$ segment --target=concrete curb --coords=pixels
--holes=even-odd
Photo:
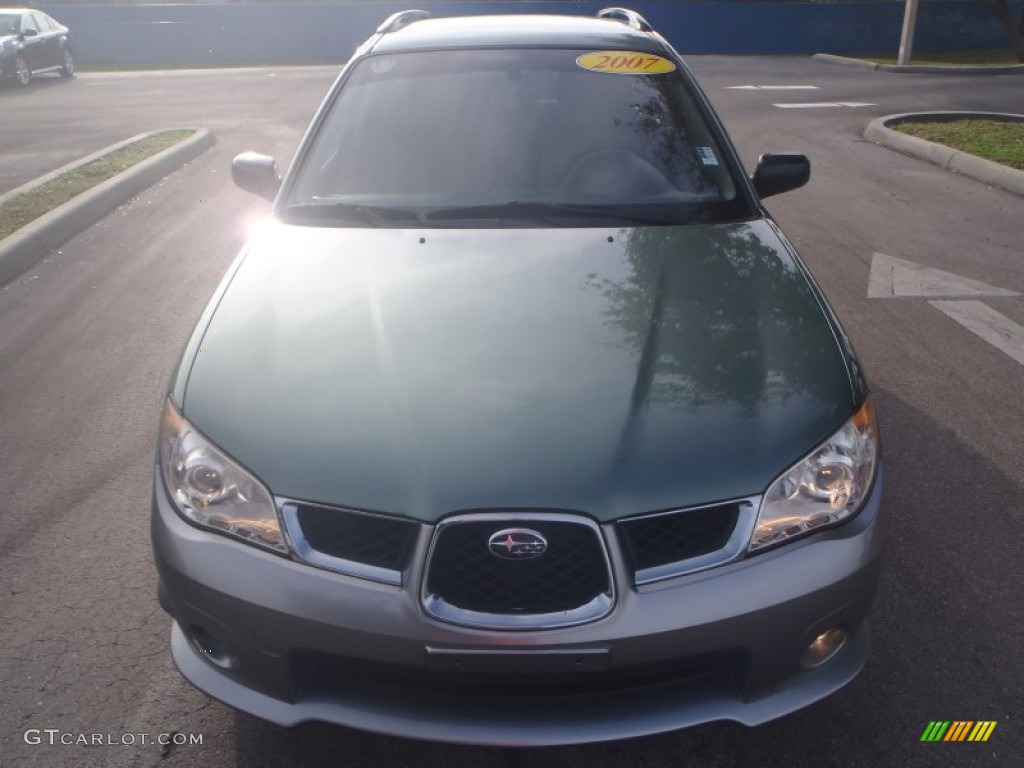
[[[0,196],[0,202],[33,189],[65,173],[136,141],[169,130],[196,130],[195,134],[73,198],[13,233],[0,241],[0,285],[6,284],[53,250],[98,221],[127,199],[139,193],[213,145],[216,141],[212,132],[206,129],[171,128],[141,134],[113,145],[67,165]]]
[[[927,161],[977,180],[1024,196],[1024,171],[1020,171],[971,154],[890,129],[887,125],[910,119],[921,120],[932,119],[938,121],[954,117],[970,117],[996,119],[1014,122],[1024,122],[1024,115],[1001,113],[967,112],[925,112],[921,113],[908,113],[886,116],[871,121],[864,132],[864,137],[870,141]]]
[[[959,74],[980,75],[1003,74],[1024,74],[1024,64],[995,66],[951,65],[900,65],[880,64],[865,60],[829,54],[819,53],[811,57],[828,63],[854,68],[876,71],[917,74]]]
[[[874,62],[835,55],[822,53],[813,54],[812,58],[825,62],[844,66],[854,68],[874,71],[878,69],[880,65]]]

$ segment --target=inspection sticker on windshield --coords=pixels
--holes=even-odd
[[[584,54],[576,58],[576,63],[583,68],[598,72],[622,74],[658,74],[671,72],[676,69],[675,64],[669,60],[653,54],[627,51],[597,51]]]
[[[698,146],[695,148],[697,154],[704,166],[718,166],[719,163],[715,154],[711,147],[703,146]]]

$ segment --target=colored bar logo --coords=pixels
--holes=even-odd
[[[968,741],[973,742],[983,742],[988,741],[998,721],[930,721],[919,741],[926,742],[951,741],[956,742]]]

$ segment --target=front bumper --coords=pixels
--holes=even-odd
[[[611,526],[604,529],[617,582],[618,604],[609,616],[592,624],[532,632],[488,632],[439,623],[426,616],[419,603],[419,580],[415,573],[402,588],[384,585],[310,567],[190,526],[173,511],[157,473],[153,505],[152,533],[163,607],[174,617],[171,651],[181,673],[202,691],[232,706],[283,726],[321,720],[390,735],[471,744],[530,746],[594,742],[651,734],[717,720],[756,725],[782,716],[827,696],[853,679],[864,665],[869,647],[866,617],[877,590],[885,522],[880,509],[882,468],[865,509],[847,524],[739,562],[637,588],[630,583]],[[850,631],[846,644],[828,662],[804,670],[798,661],[812,638],[837,625]],[[198,628],[201,637],[215,639],[219,656],[201,651],[193,638]],[[422,536],[414,557],[421,562],[428,536]]]

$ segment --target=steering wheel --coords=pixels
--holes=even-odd
[[[605,146],[590,150],[575,158],[562,174],[558,184],[559,192],[567,198],[600,198],[619,201],[642,201],[648,198],[658,198],[677,190],[665,175],[645,158],[631,150],[614,146]]]

